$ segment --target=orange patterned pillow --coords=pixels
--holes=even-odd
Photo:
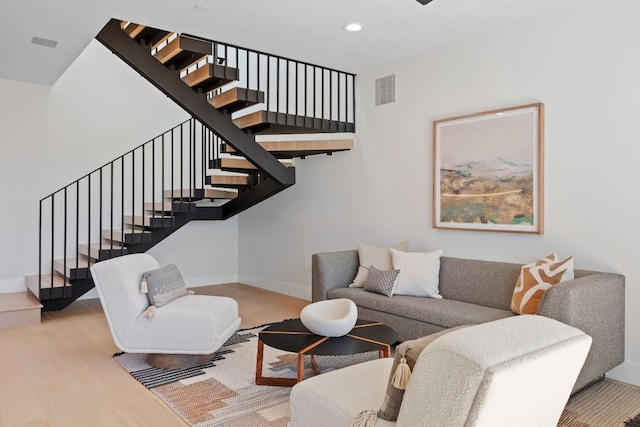
[[[523,266],[514,291],[511,303],[511,310],[517,314],[536,314],[543,296],[547,289],[561,282],[574,279],[573,262],[573,256],[563,261],[558,261],[557,255],[553,254],[538,261],[536,263]]]

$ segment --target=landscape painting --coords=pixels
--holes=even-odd
[[[532,104],[434,121],[434,228],[441,228],[532,233],[543,234],[543,104]]]

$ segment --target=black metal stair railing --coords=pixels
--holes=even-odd
[[[72,297],[70,280],[89,279],[88,267],[96,260],[124,254],[127,248],[135,253],[136,244],[146,251],[151,243],[147,237],[150,227],[174,227],[175,215],[193,208],[189,202],[203,197],[208,165],[219,157],[220,138],[196,120],[192,118],[171,129],[83,176],[72,183],[41,199],[39,203],[39,295],[42,300]],[[166,198],[168,190],[176,201]],[[158,243],[159,239],[154,239],[152,244]],[[117,229],[123,234],[118,237]]]
[[[208,63],[222,64],[239,70],[238,86],[264,94],[264,101],[252,111],[264,110],[268,113],[282,113],[314,119],[320,124],[319,130],[335,132],[355,132],[355,74],[281,56],[189,34],[182,34],[182,36],[213,43],[213,55],[190,68],[182,71],[183,76]],[[212,97],[233,87],[232,84],[208,93],[208,97]],[[286,117],[276,115],[276,120],[286,120]]]

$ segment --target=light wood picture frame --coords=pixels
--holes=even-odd
[[[492,231],[543,234],[544,228],[544,151],[544,103],[535,103],[433,121],[433,228],[483,231]]]

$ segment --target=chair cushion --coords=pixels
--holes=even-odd
[[[142,275],[142,281],[146,282],[147,294],[150,304],[159,307],[163,306],[176,299],[187,295],[187,289],[182,276],[178,269],[173,263],[162,268],[145,272]]]
[[[392,358],[383,358],[361,363],[306,379],[293,387],[290,396],[290,427],[307,427],[311,424],[315,427],[325,427],[348,426],[352,423],[361,411],[377,408],[383,400],[387,378],[380,373],[387,372],[391,368]],[[396,424],[378,418],[375,427],[381,427],[393,426]]]
[[[129,329],[122,341],[134,348],[139,352],[160,353],[204,354],[215,351],[215,345],[218,337],[232,324],[238,320],[238,306],[235,300],[225,297],[198,295],[188,295],[177,299],[157,309],[152,322],[141,314],[137,319],[133,328]]]

